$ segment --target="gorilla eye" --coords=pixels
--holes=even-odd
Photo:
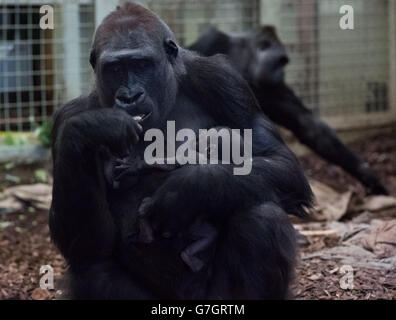
[[[178,53],[178,47],[175,42],[169,39],[165,41],[165,50],[169,56],[176,57]]]
[[[122,72],[120,64],[117,62],[113,62],[115,63],[108,63],[104,65],[104,71],[105,73],[118,74]]]
[[[143,71],[148,68],[150,67],[151,63],[148,59],[137,59],[135,60],[134,60],[132,64],[133,64],[133,68],[139,71]]]
[[[112,66],[111,69],[114,74],[117,74],[121,72],[121,68],[119,64],[116,64]]]
[[[258,42],[257,46],[259,50],[264,50],[268,49],[271,45],[271,42],[268,40],[263,40],[259,42]]]

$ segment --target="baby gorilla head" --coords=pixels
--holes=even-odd
[[[219,163],[224,164],[230,164],[235,165],[233,156],[234,152],[240,154],[241,150],[245,151],[244,139],[238,131],[225,127],[218,126],[207,130],[202,130],[199,134],[196,141],[191,143],[190,147],[192,151],[197,153],[197,163],[206,164],[204,163],[215,164]]]

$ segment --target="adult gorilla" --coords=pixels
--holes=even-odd
[[[292,275],[295,252],[294,231],[285,214],[303,215],[311,200],[311,191],[295,157],[284,144],[276,131],[260,111],[247,84],[222,56],[200,57],[178,46],[171,31],[157,16],[137,4],[126,4],[106,17],[96,32],[90,60],[96,75],[96,86],[91,92],[68,103],[57,111],[55,116],[53,138],[54,179],[53,200],[50,215],[50,228],[53,239],[70,266],[72,292],[75,298],[129,298],[133,299],[156,298],[283,298],[288,297],[288,286]],[[238,129],[251,128],[253,149],[251,174],[243,176],[234,175],[231,165],[186,165],[172,171],[152,196],[155,210],[147,213],[149,224],[155,227],[154,241],[147,245],[135,241],[139,226],[138,207],[131,191],[114,196],[104,177],[105,156],[108,149],[112,156],[123,157],[130,150],[141,158],[148,143],[142,140],[141,134],[152,127],[165,131],[167,120],[176,121],[176,129],[189,128],[195,131],[219,126]],[[200,217],[214,225],[218,231],[214,255],[202,272],[192,272],[180,257],[180,250],[175,250],[173,244],[179,231],[187,230]],[[144,183],[158,185],[155,179],[148,176]]]
[[[359,158],[340,141],[335,132],[311,112],[284,82],[284,67],[289,61],[285,49],[272,26],[263,26],[254,30],[237,34],[226,34],[214,28],[209,29],[189,48],[206,56],[210,56],[219,53],[228,55],[233,65],[249,83],[263,111],[271,120],[292,131],[297,138],[323,158],[341,167],[347,172],[357,179],[373,193],[380,194],[387,194],[387,190],[378,179],[367,163],[362,162]]]

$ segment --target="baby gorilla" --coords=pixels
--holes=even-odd
[[[105,177],[108,184],[113,192],[129,190],[134,193],[138,203],[138,215],[139,231],[136,235],[134,242],[150,244],[154,240],[155,228],[148,223],[146,216],[154,202],[152,197],[155,192],[172,172],[181,167],[181,160],[176,156],[172,158],[163,159],[163,164],[148,164],[143,160],[136,157],[132,151],[130,155],[124,158],[118,158],[108,154],[105,164]],[[161,238],[171,239],[181,242],[175,247],[183,247],[180,257],[189,268],[194,272],[202,270],[204,266],[209,264],[210,258],[214,252],[214,246],[218,233],[213,224],[208,221],[201,218],[194,222],[191,227],[179,234],[174,238],[170,233],[162,233]],[[238,151],[244,144],[243,138],[239,135],[234,139],[237,136],[231,134],[231,129],[223,127],[216,127],[214,131],[209,131],[205,134],[201,133],[196,140],[191,142],[188,148],[191,156],[195,158],[197,165],[204,163],[210,164],[211,159],[217,158],[220,164],[224,160],[222,157],[224,151],[232,153],[232,148],[239,147]],[[215,136],[215,132],[225,129],[230,138],[231,145],[224,145],[225,141],[219,136]],[[168,197],[172,197],[172,193],[168,192]],[[156,181],[154,186],[151,181]],[[232,160],[228,164],[233,165]],[[224,150],[225,147],[230,150]],[[146,178],[150,175],[150,179]]]

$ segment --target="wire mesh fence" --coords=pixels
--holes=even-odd
[[[241,1],[221,0],[217,1],[169,0],[160,1],[148,0],[144,2],[162,17],[175,32],[180,42],[185,45],[194,41],[209,25],[216,26],[224,31],[244,31],[255,27],[260,24],[275,24],[281,39],[286,47],[291,59],[291,63],[287,70],[287,81],[310,109],[323,116],[386,111],[389,107],[388,95],[389,87],[390,50],[389,45],[389,10],[391,0],[368,1],[364,0],[283,0]],[[355,30],[342,30],[339,25],[341,6],[348,4],[354,8]]]
[[[198,36],[210,26],[215,26],[226,32],[248,30],[258,25],[260,20],[260,0],[203,0],[199,1],[189,0],[144,0],[143,3],[165,20],[177,37],[180,45],[189,45],[198,38]]]
[[[285,45],[292,61],[287,68],[287,81],[302,99],[307,106],[322,116],[336,116],[385,113],[389,110],[392,87],[389,81],[391,64],[391,37],[396,37],[391,31],[393,0],[214,0],[145,0],[141,2],[160,15],[169,25],[182,45],[190,45],[207,27],[216,26],[225,32],[244,31],[262,24],[272,24],[276,26],[281,39]],[[87,90],[91,84],[92,72],[88,63],[89,49],[95,27],[95,11],[100,0],[57,0],[42,2],[38,0],[0,0],[0,130],[31,130],[49,117],[57,106]],[[54,8],[54,30],[42,30],[39,26],[39,7],[44,4],[51,4]],[[343,30],[339,28],[340,8],[344,3],[354,7],[355,30]],[[112,0],[121,5],[124,1]]]
[[[67,97],[65,93],[69,90],[65,78],[70,77],[82,84],[77,93],[84,89],[84,85],[89,82],[90,70],[85,67],[79,68],[80,65],[85,65],[89,55],[89,48],[94,27],[94,8],[90,1],[73,1],[68,7],[59,1],[53,3],[54,13],[54,29],[41,29],[39,23],[41,17],[40,8],[43,3],[36,1],[8,1],[0,0],[0,131],[28,131],[33,130],[53,113],[55,107],[64,102]],[[65,22],[70,16],[76,16],[77,26],[77,32],[72,33],[75,37],[70,42],[68,35],[76,26],[71,26]],[[73,51],[79,50],[72,55],[65,57],[68,45]]]
[[[283,0],[280,3],[280,13],[277,25],[280,36],[286,45],[292,62],[287,73],[287,80],[310,108],[324,116],[386,111],[389,107],[388,98],[389,85],[390,53],[389,43],[390,37],[389,26],[390,0],[369,1],[365,0],[352,0],[348,1],[340,0],[301,0],[297,1]],[[339,27],[340,16],[340,8],[346,4],[351,5],[354,10],[354,30],[344,30]],[[270,0],[266,3],[274,5],[274,1]],[[264,23],[267,18],[263,16]]]

